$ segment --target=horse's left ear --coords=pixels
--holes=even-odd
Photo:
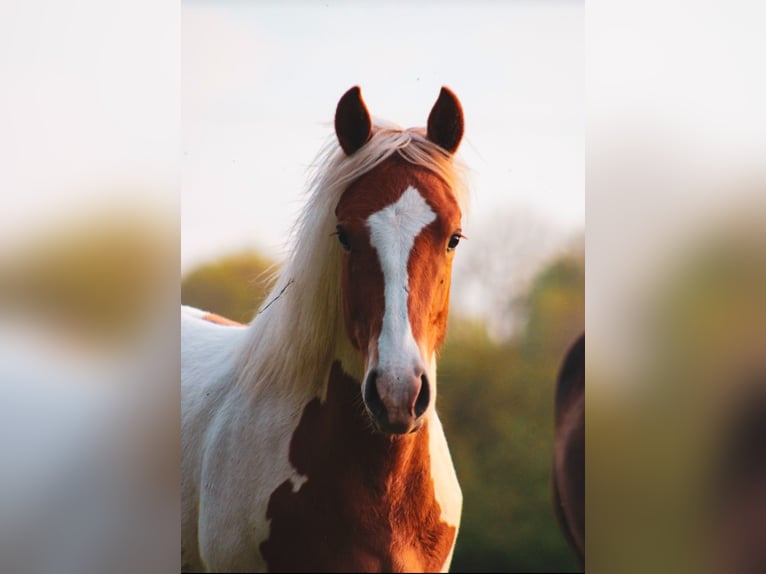
[[[456,95],[446,87],[442,87],[439,96],[428,117],[427,134],[428,139],[440,146],[450,153],[454,153],[460,144],[464,130],[464,124],[462,107]]]
[[[370,139],[372,126],[371,117],[361,96],[361,89],[355,85],[342,96],[336,108],[335,121],[335,129],[338,140],[343,150],[347,155],[351,155],[364,145]]]

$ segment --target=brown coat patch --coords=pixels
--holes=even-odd
[[[307,480],[296,494],[287,480],[273,492],[268,505],[267,516],[270,520],[270,537],[259,547],[270,571],[422,571],[439,571],[448,557],[456,535],[455,528],[440,520],[441,509],[435,498],[430,469],[428,428],[425,424],[417,433],[395,437],[374,432],[362,405],[359,383],[344,373],[338,361],[331,368],[326,402],[313,399],[306,407],[290,444],[290,462]]]
[[[214,313],[207,313],[201,317],[202,319],[216,324],[227,326],[244,326],[243,324],[229,319]]]

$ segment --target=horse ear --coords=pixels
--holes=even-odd
[[[343,150],[347,155],[351,155],[364,145],[370,139],[372,124],[370,115],[362,99],[359,86],[354,86],[342,96],[336,108],[335,121],[335,129],[338,140]]]
[[[464,130],[463,110],[460,102],[454,93],[446,87],[442,87],[438,98],[429,115],[427,126],[427,138],[443,148],[450,153],[454,153],[460,144]]]

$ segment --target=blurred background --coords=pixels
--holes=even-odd
[[[657,2],[636,3],[589,1],[586,15],[587,149],[586,402],[586,478],[588,570],[602,572],[766,572],[763,534],[766,530],[766,431],[764,425],[766,378],[766,170],[766,79],[760,63],[765,41],[760,27],[766,19],[766,8],[762,3],[744,0],[727,3]]]
[[[180,5],[152,0],[123,3],[94,0],[61,2],[12,1],[0,3],[0,350],[0,572],[171,572],[179,569],[179,452],[178,311],[179,293]]]
[[[269,272],[282,263],[292,225],[304,201],[308,169],[323,143],[334,136],[332,120],[340,95],[357,84],[372,114],[407,127],[424,125],[442,85],[450,86],[463,103],[467,130],[458,155],[468,167],[471,197],[461,226],[468,240],[462,243],[455,260],[448,339],[440,355],[438,406],[465,498],[464,513],[452,568],[456,571],[570,571],[578,567],[556,523],[551,496],[550,470],[553,453],[553,398],[555,377],[566,349],[584,327],[584,15],[583,2],[327,2],[253,3],[191,0],[183,2],[183,174],[181,232],[182,302],[248,323],[266,293]]]

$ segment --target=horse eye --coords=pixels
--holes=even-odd
[[[339,224],[336,228],[336,232],[338,239],[342,246],[346,251],[350,251],[351,248],[349,238],[347,232]]]
[[[450,251],[454,249],[459,243],[461,237],[462,237],[460,233],[455,233],[450,237],[448,245],[448,251]]]

